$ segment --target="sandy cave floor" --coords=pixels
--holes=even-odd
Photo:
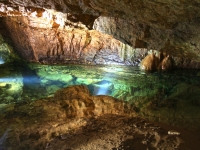
[[[156,149],[161,150],[200,150],[200,134],[197,132],[192,132],[184,129],[173,127],[168,126],[161,124],[148,122],[139,118],[134,118],[125,116],[111,115],[105,115],[98,118],[94,118],[87,120],[87,125],[78,129],[62,135],[53,139],[51,142],[47,143],[46,148],[48,150],[152,150]],[[172,130],[177,132],[181,135],[169,135],[168,132]]]

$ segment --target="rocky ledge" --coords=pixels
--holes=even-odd
[[[125,149],[134,148],[152,148],[171,149],[184,147],[193,148],[198,147],[198,135],[195,135],[188,131],[172,127],[154,124],[137,117],[134,106],[125,102],[120,101],[109,96],[92,96],[90,94],[85,86],[79,85],[81,86],[72,86],[57,91],[53,97],[25,103],[7,104],[1,104],[0,109],[1,113],[0,144],[1,149],[17,150],[26,149],[79,149],[116,149],[121,148]],[[187,136],[194,138],[193,143],[189,142],[192,140],[187,141]],[[197,145],[193,145],[194,141],[196,141]]]

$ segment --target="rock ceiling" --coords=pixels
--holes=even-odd
[[[92,51],[94,49],[100,49],[100,47],[95,46],[95,42],[98,43],[103,39],[105,44],[109,41],[110,37],[103,38],[103,35],[99,34],[100,40],[95,40],[98,36],[94,36],[98,30],[101,33],[108,34],[123,43],[122,45],[114,43],[116,44],[107,44],[101,46],[107,47],[104,50],[110,46],[114,52],[113,47],[118,47],[117,49],[124,49],[121,47],[128,47],[129,50],[134,51],[130,48],[142,48],[168,52],[169,53],[176,57],[183,58],[188,58],[198,62],[200,61],[200,0],[195,0],[191,1],[187,0],[156,0],[152,1],[148,0],[112,0],[108,1],[102,0],[56,0],[58,1],[50,0],[14,0],[4,1],[0,0],[0,12],[1,16],[15,16],[15,19],[5,19],[6,25],[14,36],[19,34],[23,37],[28,34],[22,34],[25,30],[20,29],[20,33],[13,29],[20,24],[21,26],[25,25],[25,27],[29,32],[33,33],[33,28],[55,28],[60,30],[67,27],[70,31],[68,30],[62,34],[70,33],[69,38],[74,36],[74,32],[78,30],[85,31],[83,34],[86,40],[80,45],[85,49],[87,44],[94,48],[87,48],[85,52],[91,51],[91,55],[95,55]],[[17,48],[20,49],[30,47],[34,49],[34,43],[29,40],[29,44],[23,45],[24,44],[18,45],[16,43],[22,42],[20,36],[19,39],[14,42]],[[33,54],[31,56],[27,56],[27,59],[34,58],[36,60],[42,59],[43,55],[33,50]],[[33,20],[31,17],[42,19],[42,16],[50,19],[41,25],[41,23],[37,23],[37,19]],[[130,58],[126,54],[128,63],[136,63],[133,61],[129,61]],[[57,40],[57,44],[65,37],[61,36]],[[73,60],[77,57],[82,58],[82,51],[80,56],[73,56]],[[121,63],[124,59],[116,61],[116,63]],[[93,41],[93,45],[87,43],[88,41]],[[33,34],[37,34],[42,31],[38,31]],[[46,50],[45,55],[49,52]],[[22,18],[18,17],[20,16],[25,16]],[[115,53],[120,53],[119,50]],[[88,59],[95,59],[92,57]],[[62,51],[62,47],[61,49],[58,51]],[[50,53],[56,53],[51,51]],[[121,59],[123,57],[119,55]],[[56,31],[57,36],[59,35]],[[70,58],[65,58],[65,60]]]

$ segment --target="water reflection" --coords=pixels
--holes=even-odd
[[[110,95],[112,93],[113,85],[110,81],[104,80],[94,83],[94,89],[92,93],[94,94],[92,95]]]
[[[4,64],[5,63],[2,57],[0,57],[0,64]]]
[[[167,123],[174,125],[184,125],[184,127],[191,127],[191,125],[200,126],[200,70],[176,70],[172,72],[168,72],[160,73],[162,72],[146,73],[141,71],[136,67],[114,66],[95,66],[73,65],[69,65],[65,66],[57,65],[52,66],[48,65],[29,64],[27,67],[13,69],[12,66],[1,67],[0,78],[0,104],[8,104],[32,101],[51,96],[59,89],[72,85],[78,85],[82,84],[88,87],[88,88],[93,95],[110,95],[120,100],[127,101],[133,104],[139,115],[147,118],[151,120]]]

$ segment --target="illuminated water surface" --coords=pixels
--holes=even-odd
[[[46,65],[30,64],[25,67],[1,66],[0,79],[0,105],[8,104],[28,102],[52,96],[58,89],[72,85],[79,85],[81,84],[87,86],[92,95],[110,95],[120,100],[127,101],[133,104],[139,115],[148,119],[175,125],[182,125],[188,128],[195,126],[200,127],[200,70],[177,70],[170,72],[162,72],[146,73],[142,71],[137,67],[113,66],[95,66],[73,65],[67,65],[63,66],[59,65],[52,65],[54,66]]]

